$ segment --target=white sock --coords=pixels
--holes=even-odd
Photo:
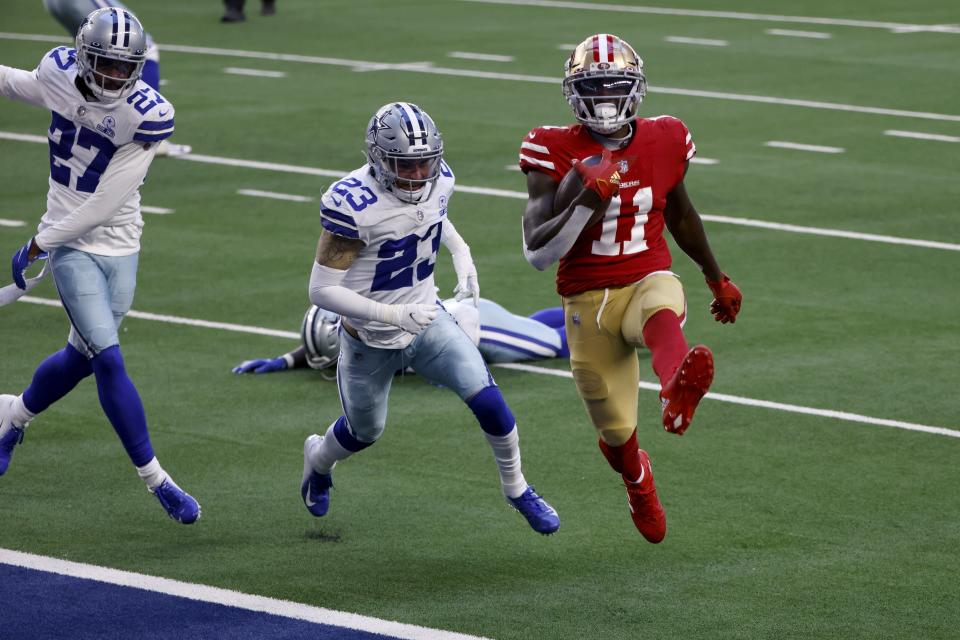
[[[341,446],[334,434],[334,425],[331,424],[323,438],[316,441],[307,449],[307,458],[313,468],[317,473],[330,474],[337,461],[345,459],[352,455],[354,452],[348,450]]]
[[[23,401],[22,394],[16,396],[10,406],[11,413],[10,420],[12,424],[20,428],[25,428],[28,424],[36,415],[27,409]]]
[[[137,472],[139,476],[146,484],[149,490],[153,491],[162,484],[165,479],[169,476],[160,465],[156,457],[154,457],[145,465],[137,468]]]
[[[511,498],[516,498],[526,491],[528,485],[521,471],[521,459],[519,445],[518,431],[515,426],[506,436],[496,436],[484,433],[493,451],[498,468],[504,494]]]

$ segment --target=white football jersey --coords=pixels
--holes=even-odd
[[[109,165],[113,174],[124,169],[117,164],[150,162],[142,154],[120,153],[116,162],[111,163],[120,148],[130,143],[158,143],[172,134],[174,129],[174,106],[141,80],[128,97],[112,101],[87,101],[76,85],[77,72],[76,51],[63,45],[48,52],[32,74],[22,72],[4,85],[4,94],[49,109],[52,113],[52,121],[48,131],[51,164],[47,208],[38,228],[39,233],[52,227],[83,205],[97,190],[101,177]],[[84,212],[86,216],[97,221],[96,226],[74,239],[64,242],[66,246],[102,255],[128,255],[138,251],[143,222],[141,215],[139,189],[146,167],[133,167],[137,171],[127,171],[136,184],[119,183],[118,187],[124,197],[118,204],[111,204],[112,211]],[[46,234],[60,238],[67,234]],[[83,228],[82,222],[70,228]]]
[[[441,240],[442,226],[454,188],[455,178],[448,165],[442,162],[440,175],[431,187],[427,198],[418,203],[404,202],[382,188],[373,176],[369,165],[362,166],[328,188],[321,200],[321,223],[326,231],[349,238],[362,240],[365,245],[347,272],[342,286],[378,302],[392,304],[429,304],[437,302],[433,273]],[[404,348],[413,340],[414,335],[392,325],[348,317],[349,324],[356,328],[363,342],[371,346],[387,348]]]

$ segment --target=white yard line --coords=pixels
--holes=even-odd
[[[466,2],[564,9],[571,9],[604,12],[631,13],[708,18],[827,25],[861,28],[876,28],[899,32],[928,32],[960,34],[960,25],[927,25],[847,19],[782,15],[726,11],[693,10],[676,8],[565,1],[559,0],[460,0]]]
[[[405,640],[486,640],[479,637],[386,620],[226,589],[60,559],[0,548],[0,563],[65,576],[148,591],[197,601],[226,606],[293,619],[372,633]]]
[[[960,251],[960,244],[897,237],[840,230],[770,222],[746,218],[701,214],[704,220],[727,224],[756,227],[789,232],[911,246],[954,251]],[[176,156],[172,160],[197,162],[262,170],[340,178],[349,172],[344,170],[332,170],[278,163],[194,154]],[[463,185],[458,185],[456,192],[521,200],[526,200],[528,196],[525,192]],[[0,139],[34,142],[46,144],[48,140],[44,137],[16,134],[0,131]]]
[[[926,140],[957,143],[960,142],[960,137],[954,136],[916,132],[897,130],[885,130],[883,135],[898,137]]]
[[[832,38],[832,34],[824,32],[802,31],[797,30],[775,29],[768,29],[764,32],[769,35],[791,37],[814,39],[828,39]]]
[[[236,192],[241,195],[288,201],[299,202],[303,203],[308,202],[312,202],[314,198],[306,196],[251,189],[240,189]]]
[[[172,209],[160,207],[148,206],[141,205],[141,211],[145,213],[155,214],[160,215],[168,215],[174,213],[174,210]]]
[[[413,63],[397,64],[327,57],[242,50],[176,45],[158,45],[163,52],[171,52],[328,65],[348,67],[356,71],[397,71],[459,77],[559,85],[561,81],[559,77],[435,67],[428,63]],[[690,97],[736,101],[888,116],[954,122],[960,122],[960,115],[915,111],[776,97],[664,87],[649,85],[649,92]],[[0,32],[0,39],[35,40],[65,43],[62,37]]]
[[[515,57],[507,55],[490,54],[454,51],[447,53],[447,57],[458,59],[498,62],[512,62]]]
[[[885,426],[960,438],[960,430],[871,417],[847,412],[815,408],[710,392],[705,397],[712,400],[794,413],[799,413],[880,426]],[[274,330],[260,327],[217,322],[130,310],[128,317],[174,324],[293,339],[300,340],[300,334],[295,332]],[[508,363],[494,366],[525,372],[572,379],[572,374],[568,371],[519,363]],[[52,307],[62,307],[61,301],[30,296],[25,296],[19,299],[23,302]],[[640,382],[640,389],[659,391],[660,386],[652,383]]]
[[[844,149],[839,147],[823,146],[781,141],[769,141],[763,144],[768,147],[813,152],[835,154],[844,153]]]
[[[25,222],[24,221],[8,219],[0,219],[0,227],[8,227],[13,228],[25,226]]]
[[[700,45],[705,46],[725,47],[729,45],[729,42],[725,40],[711,39],[696,38],[677,36],[667,36],[663,38],[663,40],[670,43]]]
[[[272,78],[283,78],[287,76],[287,73],[282,71],[273,71],[256,69],[232,67],[227,67],[223,69],[224,73],[235,75]]]
[[[719,160],[711,158],[695,156],[688,161],[692,164],[709,165],[714,165],[719,164]]]

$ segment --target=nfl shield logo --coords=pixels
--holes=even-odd
[[[422,210],[418,209],[417,212],[417,218],[418,222],[422,222],[424,218],[424,215]]]
[[[627,172],[629,167],[627,160],[620,160],[619,163],[619,171],[622,175],[623,174]]]

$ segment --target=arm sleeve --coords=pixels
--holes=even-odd
[[[11,67],[0,65],[0,95],[36,106],[45,107],[43,88],[36,71],[27,71]]]
[[[330,268],[314,261],[313,267],[309,284],[309,298],[312,303],[321,308],[340,315],[355,318],[390,323],[388,320],[390,308],[394,306],[376,302],[357,293],[341,285],[347,271]]]
[[[38,234],[35,239],[39,247],[44,251],[48,251],[70,242],[80,237],[109,220],[136,191],[142,183],[156,152],[156,145],[146,150],[139,144],[134,143],[121,146],[103,174],[96,191],[81,205],[69,214]]]
[[[524,235],[523,244],[524,256],[528,262],[538,270],[542,271],[562,258],[574,245],[589,221],[594,212],[588,207],[577,204],[570,218],[557,234],[539,249],[533,250],[529,249],[525,236],[525,231],[521,231]]]
[[[442,228],[441,241],[451,253],[455,271],[460,276],[466,276],[471,270],[475,272],[470,248],[462,237],[458,232],[448,217],[444,222]]]

